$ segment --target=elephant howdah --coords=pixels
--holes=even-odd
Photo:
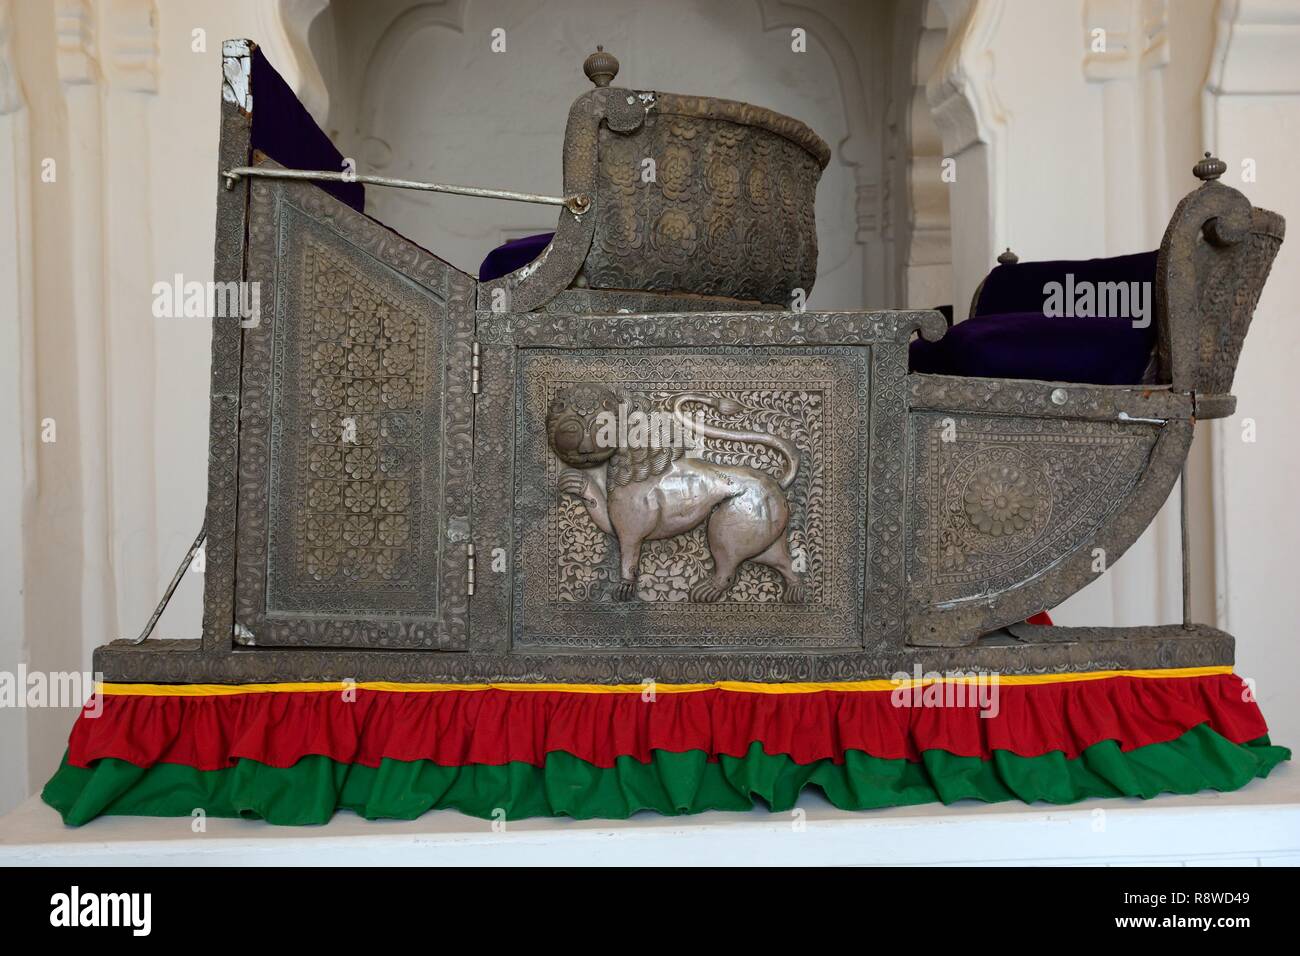
[[[1135,628],[1049,628],[1021,623],[1075,593],[1113,564],[1152,521],[1180,475],[1197,421],[1231,414],[1237,358],[1283,230],[1283,221],[1218,181],[1224,166],[1208,155],[1194,170],[1200,182],[1177,207],[1155,260],[1152,334],[1130,383],[1104,384],[909,372],[909,342],[951,334],[938,311],[804,311],[816,272],[815,189],[831,150],[803,123],[745,103],[613,87],[618,63],[602,51],[586,63],[596,87],[574,101],[565,131],[563,192],[556,197],[330,175],[342,160],[251,42],[225,43],[215,279],[259,284],[259,321],[214,321],[204,626],[200,641],[116,641],[96,651],[96,667],[112,681],[213,682],[381,680],[441,682],[844,681],[951,668],[1012,674],[1230,665],[1234,638],[1195,622]],[[363,189],[388,184],[551,203],[560,209],[554,236],[531,239],[530,260],[480,282],[365,215]]]

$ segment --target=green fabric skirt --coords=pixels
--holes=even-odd
[[[703,751],[655,752],[649,763],[621,756],[611,768],[600,768],[564,752],[550,752],[542,766],[525,763],[455,766],[384,759],[378,767],[344,763],[321,756],[306,756],[289,768],[275,768],[244,758],[229,768],[205,771],[178,764],[158,764],[144,769],[118,759],[100,759],[90,769],[63,764],[44,789],[43,798],[71,825],[81,825],[100,815],[188,816],[199,810],[210,816],[252,818],[285,825],[323,824],[341,807],[367,818],[413,819],[432,809],[454,809],[477,817],[515,819],[539,816],[622,819],[642,809],[671,815],[716,810],[749,810],[758,800],[774,811],[789,811],[805,788],[818,788],[835,807],[852,810],[964,800],[1069,803],[1095,797],[1152,797],[1158,794],[1237,789],[1291,757],[1288,749],[1271,745],[1267,737],[1237,745],[1202,724],[1171,741],[1123,751],[1115,741],[1099,741],[1072,760],[1057,752],[1028,758],[997,750],[989,760],[928,749],[919,762],[875,757],[848,750],[841,764],[826,760],[800,765],[787,756],[767,754],[757,741],[744,756],[709,759]]]

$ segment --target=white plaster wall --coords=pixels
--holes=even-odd
[[[0,499],[7,505],[0,509],[0,607],[12,612],[5,615],[7,626],[0,629],[0,667],[26,662],[23,608],[25,547],[23,525],[34,483],[30,425],[25,413],[31,406],[31,359],[30,265],[30,227],[27,189],[21,183],[28,179],[26,148],[28,114],[21,88],[13,69],[13,21],[7,2],[0,5],[0,169],[11,170],[0,183],[0,245],[15,254],[0,256],[0,435],[9,436],[0,455]],[[27,723],[24,711],[13,711],[0,717],[0,810],[18,804],[27,792],[25,768],[27,757]]]

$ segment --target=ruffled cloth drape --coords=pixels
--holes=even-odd
[[[212,815],[254,817],[286,824],[322,823],[341,807],[368,817],[412,818],[431,809],[452,808],[475,815],[623,818],[642,808],[670,814],[751,807],[757,798],[774,810],[789,808],[804,787],[818,787],[836,807],[855,809],[965,799],[1070,802],[1090,797],[1237,789],[1291,755],[1268,742],[1266,723],[1242,681],[1225,668],[1000,678],[993,698],[972,693],[975,685],[941,681],[902,689],[887,681],[821,685],[725,684],[653,688],[573,686],[265,685],[255,687],[109,685],[75,725],[63,765],[45,789],[44,798],[75,826],[102,814],[188,815],[197,807]]]

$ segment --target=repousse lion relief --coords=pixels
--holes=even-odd
[[[784,581],[783,600],[802,603],[805,589],[792,563],[786,535],[791,510],[785,494],[799,472],[800,454],[792,440],[764,432],[720,427],[689,418],[683,408],[692,404],[710,407],[726,418],[741,410],[733,400],[696,392],[679,393],[668,401],[668,412],[678,426],[697,437],[767,446],[783,455],[787,463],[780,479],[746,466],[717,464],[689,452],[684,443],[627,442],[625,432],[608,424],[645,409],[603,385],[579,384],[562,389],[548,407],[547,431],[550,448],[567,467],[558,479],[559,492],[579,497],[596,526],[617,538],[620,552],[620,581],[615,596],[621,600],[634,600],[643,542],[684,535],[707,521],[706,540],[714,565],[712,576],[691,586],[690,599],[701,602],[717,601],[734,585],[739,566],[748,559],[775,569]]]

